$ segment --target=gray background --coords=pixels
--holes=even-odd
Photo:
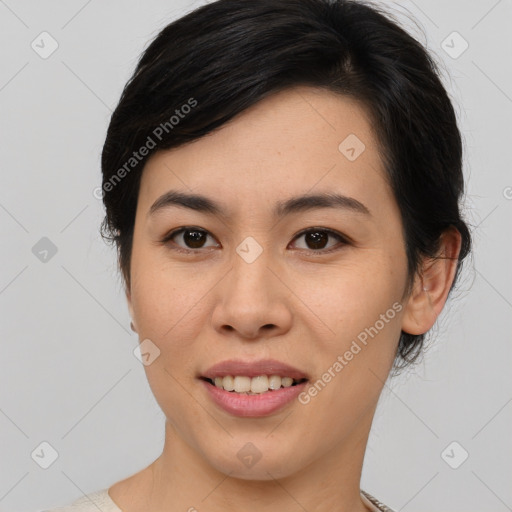
[[[0,0],[0,173],[0,214],[2,247],[0,265],[1,356],[0,365],[0,511],[33,511],[64,504],[87,493],[107,486],[145,467],[161,453],[165,420],[153,397],[140,362],[132,355],[138,339],[129,329],[129,316],[116,269],[114,251],[103,243],[97,231],[104,211],[92,192],[100,185],[100,154],[110,114],[145,45],[171,20],[200,4],[176,0],[122,1],[30,1]],[[512,89],[510,64],[512,7],[511,0],[453,1],[421,0],[381,4],[396,10],[399,18],[435,55],[444,70],[446,84],[455,102],[465,140],[467,188],[466,218],[474,227],[475,255],[434,331],[435,339],[420,366],[387,383],[374,424],[363,471],[362,487],[398,511],[512,511],[512,438],[511,328],[512,324],[511,255],[512,177],[510,164]],[[60,45],[44,60],[39,54],[52,48],[44,30]],[[41,465],[52,463],[51,448],[40,443],[48,442],[59,456],[46,470]],[[466,40],[470,47],[459,56]],[[419,27],[408,19],[417,18]]]

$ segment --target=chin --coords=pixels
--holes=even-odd
[[[291,476],[296,472],[297,468],[292,468],[289,462],[284,467],[282,463],[277,464],[265,463],[261,460],[250,468],[245,468],[240,465],[226,464],[219,467],[218,460],[216,469],[220,472],[225,474],[232,478],[247,481],[255,481],[266,482],[285,478]]]
[[[284,450],[283,444],[274,439],[275,443],[262,439],[261,443],[257,441],[253,443],[249,441],[235,442],[236,447],[231,446],[218,453],[212,453],[207,459],[209,464],[218,471],[233,478],[250,481],[269,481],[289,477],[300,469],[302,461],[296,459],[291,452],[297,449],[290,447],[290,451]]]

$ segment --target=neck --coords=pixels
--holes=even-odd
[[[368,510],[360,498],[360,479],[365,449],[371,424],[371,415],[351,436],[330,449],[329,453],[319,454],[318,458],[300,470],[282,478],[273,478],[270,471],[266,480],[248,480],[232,477],[215,469],[178,435],[170,423],[166,422],[164,449],[161,456],[143,471],[126,481],[124,488],[113,486],[109,494],[123,510],[127,512],[143,507],[155,512],[184,511],[193,512],[203,510],[214,512],[277,510],[281,512],[294,512],[299,509],[320,512],[362,512]]]

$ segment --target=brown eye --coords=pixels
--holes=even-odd
[[[329,236],[324,232],[314,231],[316,232],[310,232],[305,235],[305,241],[308,248],[313,249],[324,249],[328,242]]]
[[[296,248],[315,251],[320,251],[325,250],[326,252],[340,244],[342,245],[346,243],[346,240],[340,235],[330,230],[322,229],[311,229],[300,234],[294,239],[297,240],[303,239],[302,243],[295,244]]]
[[[195,230],[187,230],[183,232],[183,239],[187,247],[194,248],[199,248],[203,246],[206,241],[207,237],[206,233],[201,231]]]
[[[205,245],[208,239],[209,238],[214,240],[212,236],[205,230],[194,228],[181,228],[168,235],[164,241],[166,243],[170,241],[174,242],[175,244],[184,249],[199,249],[208,247],[217,246],[217,242],[212,245]]]

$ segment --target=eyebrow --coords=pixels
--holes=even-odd
[[[309,194],[293,197],[286,200],[277,202],[273,213],[275,217],[283,217],[292,213],[308,211],[319,208],[338,208],[348,210],[357,213],[371,216],[369,209],[362,203],[354,198],[335,193],[320,193],[318,194]],[[148,216],[153,215],[157,212],[170,207],[178,207],[191,209],[196,211],[214,215],[228,217],[228,213],[220,204],[205,196],[198,194],[191,194],[175,191],[168,191],[157,199],[150,208]]]

